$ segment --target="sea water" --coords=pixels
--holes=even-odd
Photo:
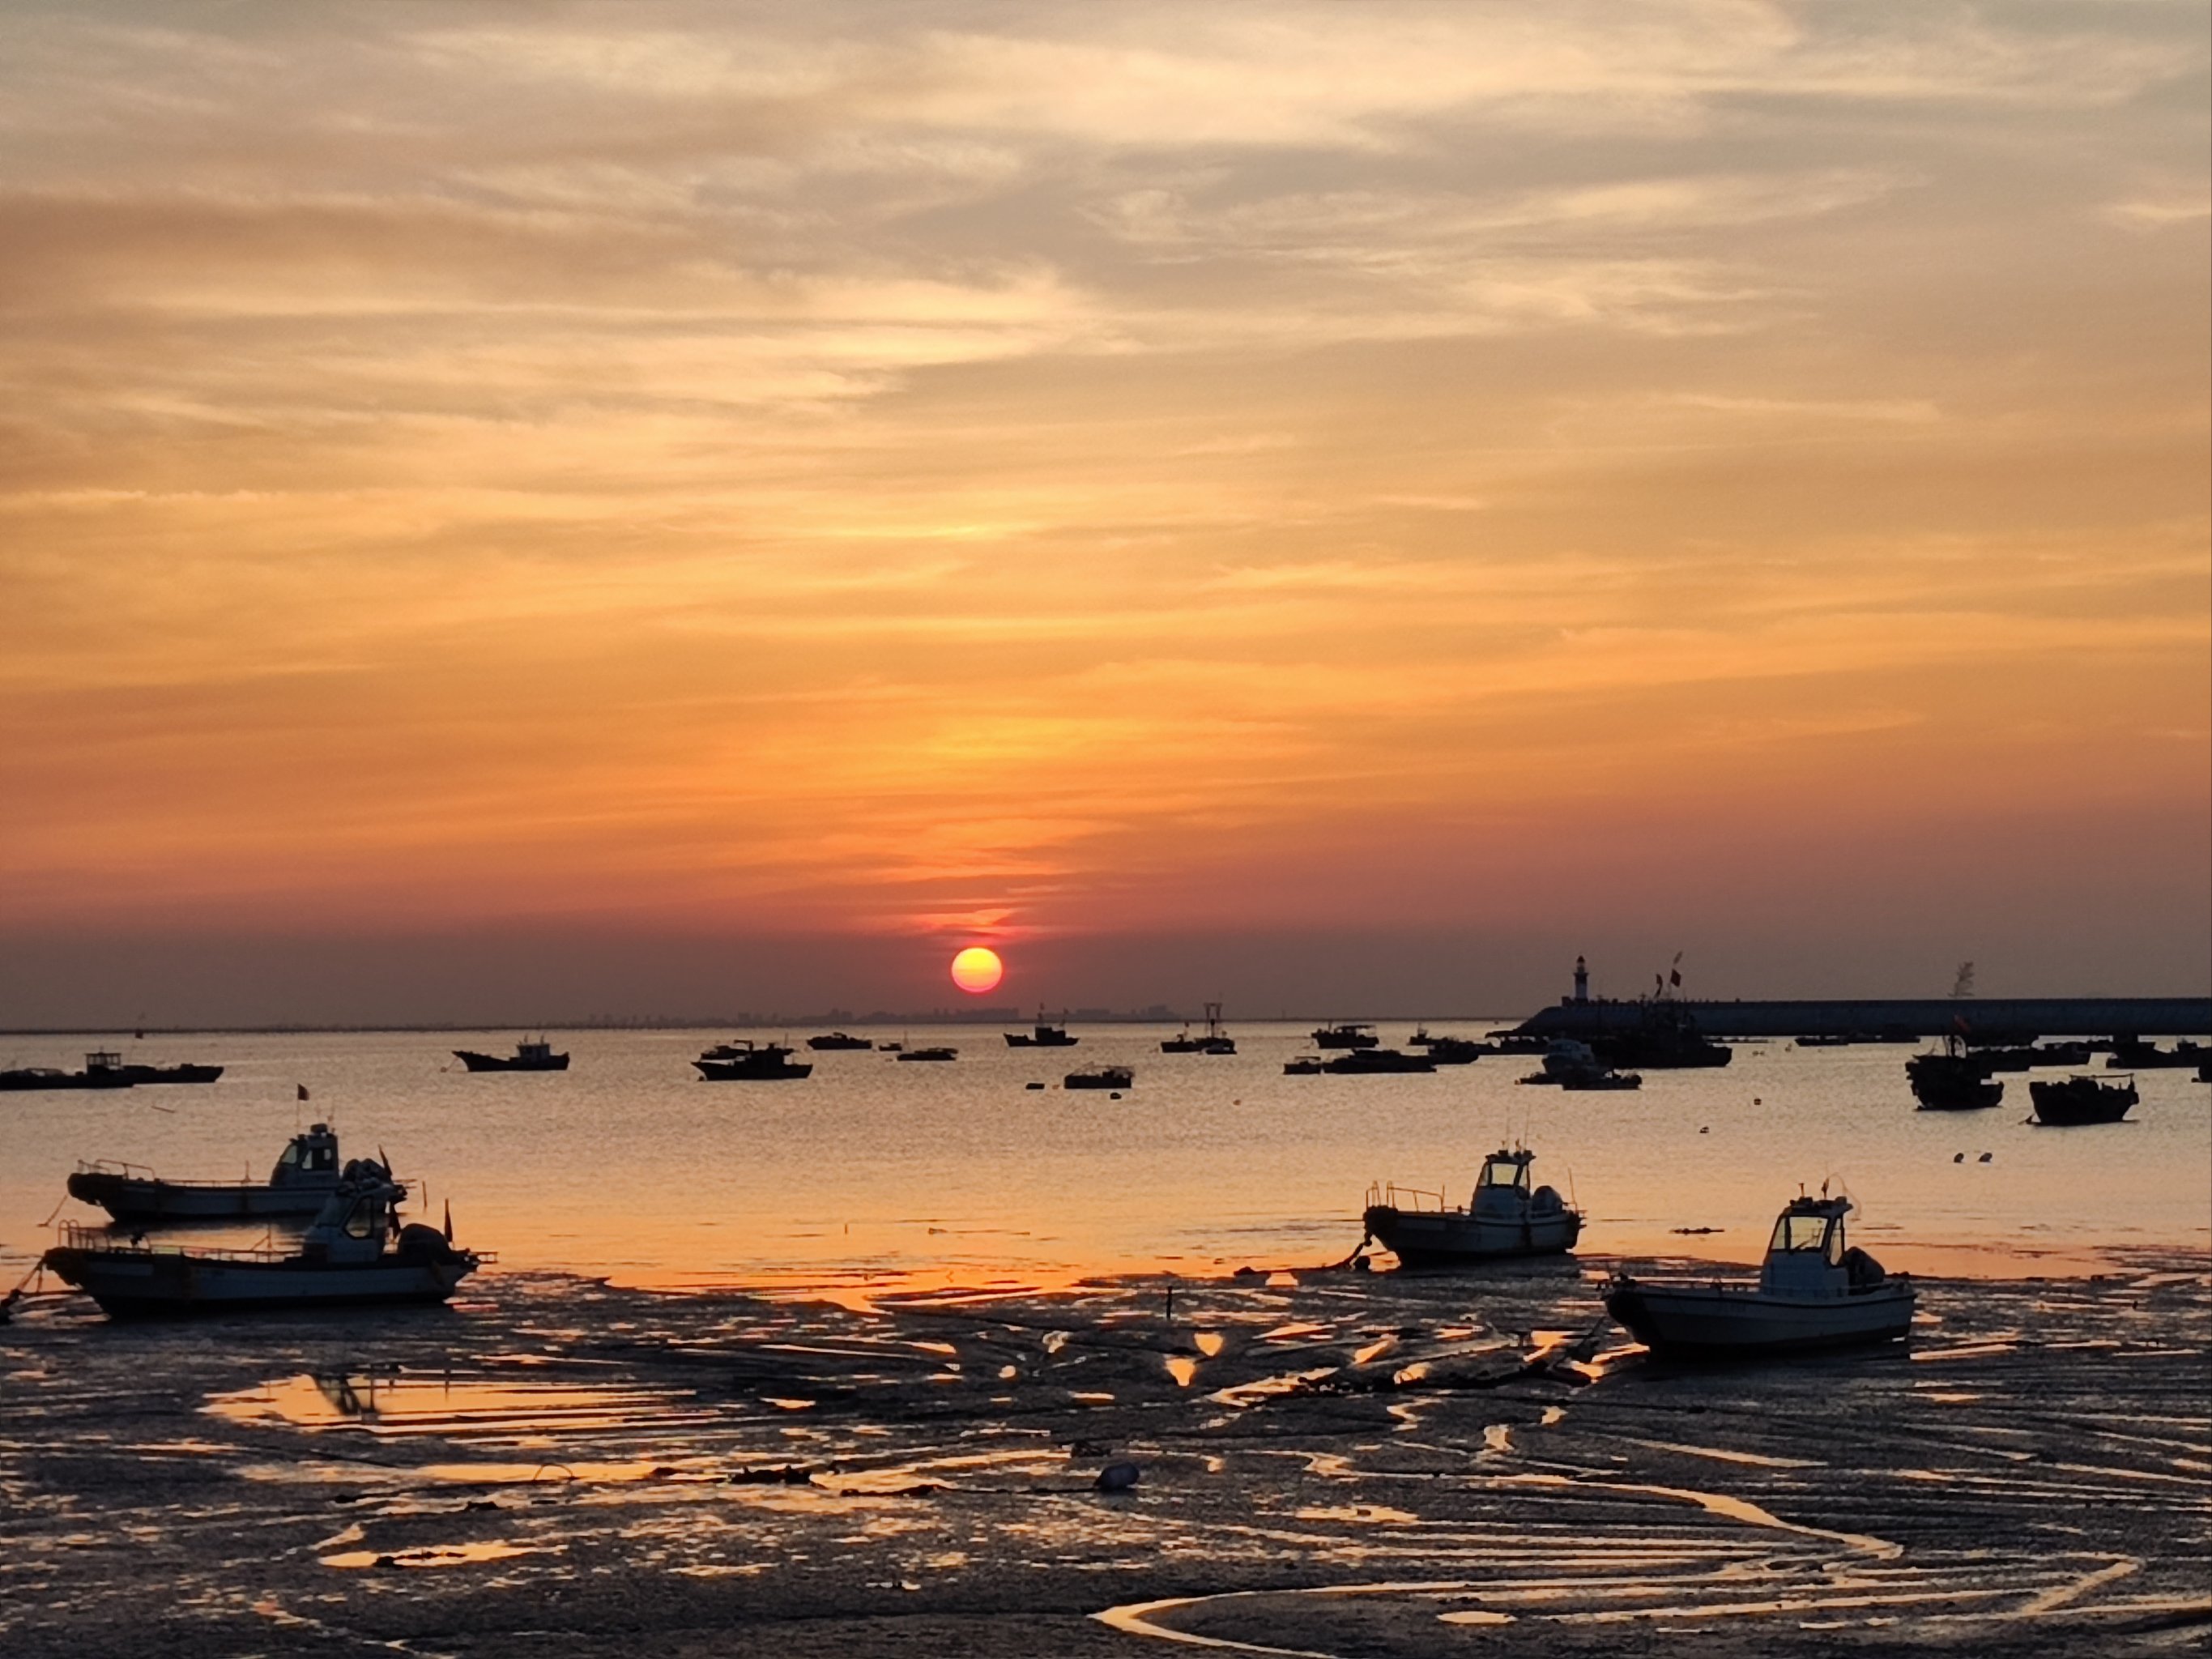
[[[2212,1233],[2212,1091],[2186,1070],[2141,1072],[2132,1122],[2061,1130],[2032,1127],[2026,1076],[2008,1073],[2002,1105],[1967,1114],[1915,1111],[1900,1045],[1802,1049],[1781,1042],[1740,1044],[1726,1069],[1647,1073],[1641,1091],[1579,1094],[1517,1084],[1538,1062],[1510,1054],[1419,1075],[1285,1076],[1283,1061],[1311,1046],[1304,1024],[1235,1024],[1236,1056],[1162,1054],[1160,1027],[1079,1026],[1074,1048],[1009,1048],[998,1030],[963,1025],[866,1034],[960,1050],[952,1063],[901,1062],[885,1052],[808,1052],[802,1031],[556,1031],[573,1061],[565,1073],[465,1073],[451,1050],[510,1051],[515,1032],[0,1037],[0,1065],[75,1065],[85,1048],[118,1047],[132,1060],[221,1062],[216,1085],[0,1095],[0,1291],[22,1275],[50,1239],[50,1220],[104,1218],[64,1199],[64,1180],[80,1159],[128,1159],[173,1178],[262,1179],[297,1125],[332,1121],[348,1157],[386,1152],[434,1224],[450,1204],[459,1243],[498,1252],[501,1269],[556,1269],[655,1287],[732,1286],[860,1297],[886,1289],[1040,1285],[1135,1270],[1202,1276],[1340,1261],[1358,1245],[1369,1183],[1389,1180],[1465,1202],[1483,1153],[1514,1143],[1535,1150],[1534,1174],[1587,1212],[1582,1256],[1757,1261],[1776,1210],[1800,1188],[1845,1190],[1860,1206],[1853,1237],[1893,1267],[2007,1277],[2096,1271],[2115,1249],[2204,1249]],[[805,1081],[703,1083],[688,1064],[706,1045],[733,1036],[793,1042],[815,1070]],[[1136,1069],[1121,1097],[1061,1087],[1067,1071],[1108,1062]],[[1478,1036],[1498,1020],[1437,1027]]]

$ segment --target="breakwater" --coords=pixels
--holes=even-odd
[[[2036,999],[1680,1000],[1656,1005],[1688,1013],[1704,1035],[1716,1038],[1856,1035],[1930,1037],[1960,1029],[1987,1036],[2172,1036],[2212,1035],[2212,997],[2130,997]],[[1648,1002],[1565,1000],[1538,1012],[1517,1029],[1529,1035],[1583,1038],[1632,1029],[1647,1018],[1655,1006]]]

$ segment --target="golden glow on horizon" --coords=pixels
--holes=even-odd
[[[1108,9],[762,9],[738,29],[711,7],[501,13],[430,1],[362,14],[29,10],[9,20],[0,82],[9,115],[0,584],[11,627],[0,667],[0,908],[20,927],[348,928],[547,921],[1014,941],[1159,927],[1449,927],[1647,912],[1655,893],[1817,895],[1804,930],[1933,906],[1976,884],[1996,915],[2051,891],[2068,848],[2113,845],[2180,900],[2140,922],[2198,930],[2211,769],[2205,50],[2200,8],[2170,3],[2033,17],[1670,0],[1652,7],[1285,6],[1205,15],[1144,0]]]
[[[1004,971],[1002,960],[994,951],[984,946],[970,946],[959,951],[951,960],[950,973],[952,981],[961,990],[971,994],[982,994],[993,990],[1000,983]]]

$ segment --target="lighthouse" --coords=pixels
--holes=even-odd
[[[1578,954],[1574,968],[1572,1002],[1577,1005],[1584,1005],[1589,1001],[1588,988],[1589,975],[1585,959]]]

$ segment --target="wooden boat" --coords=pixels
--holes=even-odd
[[[2044,1126],[2071,1126],[2122,1121],[2139,1098],[2132,1077],[2119,1082],[2105,1082],[2094,1076],[2082,1075],[2062,1079],[2033,1079],[2029,1086],[2036,1121]]]
[[[1943,1051],[1915,1055],[1905,1063],[1908,1083],[1921,1110],[1963,1110],[1994,1107],[2001,1102],[2005,1085],[1990,1076],[1991,1066],[1983,1053],[1965,1051],[1954,1037],[1948,1039]]]
[[[1464,1207],[1449,1207],[1443,1194],[1389,1185],[1370,1188],[1364,1215],[1365,1236],[1390,1249],[1408,1267],[1437,1266],[1509,1257],[1556,1254],[1573,1249],[1584,1218],[1548,1185],[1530,1189],[1531,1152],[1501,1149],[1486,1158],[1469,1203]]]
[[[1133,1086],[1133,1069],[1127,1066],[1102,1065],[1081,1069],[1066,1075],[1062,1085],[1068,1090],[1122,1090]]]
[[[1844,1218],[1853,1206],[1846,1199],[1798,1196],[1778,1217],[1756,1288],[1717,1281],[1644,1280],[1618,1274],[1603,1297],[1607,1310],[1637,1338],[1659,1354],[1693,1358],[1752,1358],[1817,1351],[1895,1340],[1909,1333],[1917,1295],[1908,1276],[1887,1274],[1866,1251],[1846,1247]]]
[[[1379,1037],[1373,1024],[1346,1022],[1318,1028],[1310,1034],[1316,1047],[1324,1049],[1355,1050],[1373,1048],[1379,1046]]]
[[[810,1037],[807,1041],[807,1048],[817,1051],[872,1050],[874,1044],[871,1040],[852,1036],[842,1030]]]
[[[1074,1047],[1081,1040],[1069,1033],[1063,1025],[1055,1025],[1046,1021],[1041,1006],[1037,1020],[1030,1033],[1004,1033],[1005,1040],[1010,1048],[1049,1047]]]
[[[398,1209],[405,1190],[374,1159],[349,1162],[295,1250],[146,1245],[139,1240],[118,1244],[101,1229],[64,1227],[64,1243],[45,1253],[42,1264],[65,1282],[87,1292],[112,1316],[184,1316],[266,1309],[446,1301],[463,1278],[491,1257],[454,1248],[447,1231],[420,1224],[400,1225]]]
[[[811,1063],[792,1061],[793,1048],[774,1042],[757,1044],[750,1040],[739,1039],[714,1046],[691,1063],[701,1072],[702,1080],[799,1080],[811,1075]]]
[[[1325,1061],[1322,1069],[1330,1073],[1359,1075],[1389,1073],[1433,1073],[1437,1063],[1428,1054],[1408,1054],[1395,1049],[1376,1048],[1355,1049],[1340,1054]]]
[[[525,1039],[519,1042],[514,1055],[498,1056],[465,1050],[452,1051],[470,1073],[508,1072],[562,1072],[568,1068],[569,1054],[554,1052],[548,1039]]]
[[[106,1209],[116,1221],[133,1224],[307,1217],[316,1214],[341,1180],[338,1139],[329,1125],[318,1122],[290,1139],[264,1183],[163,1180],[141,1166],[107,1161],[82,1164],[66,1180],[70,1196]]]

